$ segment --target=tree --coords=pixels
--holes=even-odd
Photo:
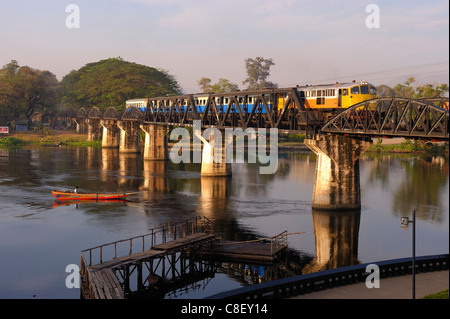
[[[111,106],[119,106],[124,105],[125,101],[129,99],[181,94],[181,90],[175,78],[165,70],[154,68],[126,61],[120,58],[112,58],[88,64],[78,70],[73,70],[62,79],[63,95],[63,102],[66,107],[78,108],[83,106],[89,108],[94,106],[104,110]]]
[[[411,86],[415,81],[415,77],[410,77],[402,84],[398,84],[394,87],[395,95],[399,97],[418,99],[436,97],[442,97],[445,93],[449,91],[449,87],[446,83],[440,84],[426,84],[419,86],[415,88]]]
[[[0,70],[0,106],[3,116],[3,120],[24,117],[28,119],[29,124],[31,124],[31,117],[36,111],[53,112],[60,99],[59,92],[59,83],[54,74],[48,71],[43,71],[25,66],[20,67],[16,60],[13,60]]]
[[[199,86],[200,86],[202,93],[208,93],[210,88],[211,79],[203,77],[198,81],[197,81]]]
[[[380,97],[394,97],[395,95],[395,91],[390,87],[386,85],[382,84],[376,87],[377,96]]]
[[[449,86],[446,84],[438,84],[434,85],[430,84],[425,84],[416,88],[416,98],[424,98],[439,97],[443,97],[445,93],[449,91]]]
[[[402,84],[398,84],[394,87],[395,95],[399,97],[409,98],[413,98],[414,93],[414,89],[411,85],[414,81],[415,83],[415,79],[414,77],[410,77]]]
[[[256,57],[255,59],[247,58],[245,61],[245,66],[247,74],[247,78],[243,82],[243,84],[247,84],[247,89],[277,88],[277,84],[266,80],[270,75],[270,68],[275,64],[271,58],[265,59],[262,57]]]
[[[238,91],[239,89],[237,84],[233,83],[226,79],[222,78],[220,78],[218,82],[215,84],[211,85],[211,79],[203,77],[198,81],[198,83],[202,91],[202,93],[218,93],[229,92]]]

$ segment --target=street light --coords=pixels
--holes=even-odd
[[[416,217],[416,213],[414,209],[413,214],[413,220],[411,221],[410,222],[409,217],[402,217],[401,220],[402,229],[403,229],[407,230],[408,228],[409,223],[412,223],[413,227],[412,236],[412,299],[415,299],[415,233]]]

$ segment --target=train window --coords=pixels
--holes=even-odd
[[[317,105],[321,105],[325,104],[325,98],[321,97],[317,97],[316,102]]]
[[[351,90],[351,94],[358,94],[360,93],[359,88],[359,86],[354,86],[356,87],[352,87]]]
[[[370,89],[370,94],[375,95],[376,95],[376,91],[375,87],[371,86],[369,87]]]
[[[344,95],[344,96],[348,95],[348,89],[343,89],[342,91],[342,95]]]
[[[362,85],[361,88],[361,94],[369,94],[369,87],[366,85]]]

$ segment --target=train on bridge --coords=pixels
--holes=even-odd
[[[340,83],[308,86],[310,85],[295,87],[303,102],[305,108],[312,110],[316,110],[333,115],[337,111],[348,108],[354,105],[364,101],[377,98],[376,93],[376,89],[374,85],[364,81],[358,83],[354,81],[349,83]],[[218,94],[214,94],[200,93],[192,95],[199,114],[204,113],[208,104],[211,103],[210,96],[215,100],[211,101],[217,105],[220,113],[226,113],[229,106],[232,105],[231,97],[236,95],[239,104],[244,113],[251,113],[256,102],[258,107],[254,110],[258,113],[266,113],[267,111],[262,100],[258,99],[259,93],[242,91],[237,92],[230,92]],[[155,110],[161,107],[156,99],[148,98],[143,98],[139,99],[126,100],[126,108],[135,107],[146,113],[147,106],[152,106],[151,109]],[[278,108],[280,113],[288,98],[288,93],[269,93],[265,94],[266,100],[266,104],[271,111],[275,103]],[[188,101],[186,98],[180,107],[183,112],[188,106]],[[165,105],[167,113],[172,106],[173,100],[171,100]],[[229,111],[233,113],[239,112],[235,109]]]

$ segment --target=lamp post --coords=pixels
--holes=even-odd
[[[412,223],[413,228],[412,235],[412,299],[415,299],[415,233],[416,217],[416,213],[414,209],[413,214],[413,219],[411,222],[408,217],[402,217],[401,220],[401,224],[406,230],[408,227],[409,223]]]

